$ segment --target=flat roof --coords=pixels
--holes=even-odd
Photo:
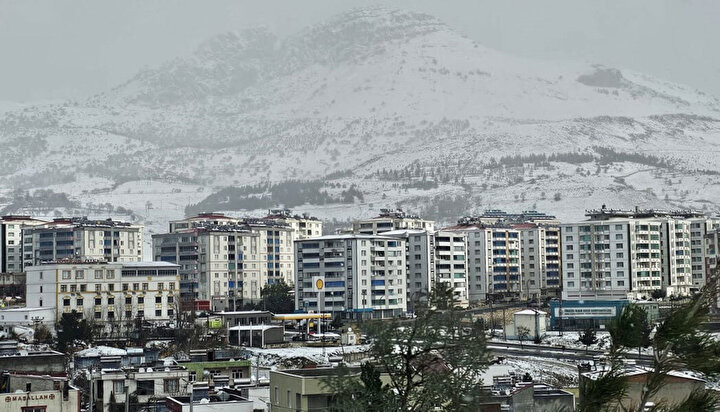
[[[128,268],[137,267],[179,267],[179,265],[173,263],[161,261],[144,261],[140,262],[118,262],[124,267],[130,267]]]
[[[397,238],[386,236],[383,234],[374,235],[360,234],[343,234],[339,235],[327,235],[305,239],[295,240],[295,242],[311,242],[321,240],[351,240],[355,239],[380,240],[398,240]]]
[[[279,325],[270,325],[260,324],[258,325],[240,325],[228,328],[228,330],[247,331],[257,330],[261,330],[263,331],[275,328],[283,328],[283,326]]]

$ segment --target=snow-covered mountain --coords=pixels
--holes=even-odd
[[[142,71],[123,84],[83,101],[23,108],[0,115],[0,148],[4,166],[0,171],[0,184],[10,202],[10,189],[48,188],[66,193],[81,204],[107,203],[132,209],[143,219],[158,221],[183,214],[183,205],[193,204],[225,187],[294,180],[324,180],[330,195],[354,185],[365,195],[354,206],[306,205],[300,208],[342,219],[367,214],[380,207],[398,205],[435,213],[448,216],[492,206],[516,210],[537,207],[572,219],[581,216],[583,208],[601,204],[704,207],[716,211],[720,196],[715,177],[720,171],[715,155],[720,148],[720,100],[701,92],[630,71],[598,65],[562,64],[524,59],[493,50],[463,36],[430,15],[372,7],[347,13],[281,40],[264,28],[219,35],[203,43],[194,53]],[[173,204],[172,212],[157,204],[146,207],[153,193]]]

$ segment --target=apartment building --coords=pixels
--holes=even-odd
[[[692,284],[691,290],[694,292],[698,291],[707,283],[707,276],[706,264],[708,256],[705,241],[706,237],[720,228],[720,218],[714,217],[689,217],[690,225],[691,258]]]
[[[705,252],[697,243],[704,232],[714,224],[714,219],[708,219],[698,213],[690,211],[665,211],[636,209],[631,211],[604,209],[588,211],[589,220],[578,224],[562,224],[562,233],[564,286],[563,297],[567,299],[610,299],[651,297],[657,290],[672,295],[688,295],[704,282],[704,275],[699,275],[699,260],[704,258]]]
[[[17,215],[9,215],[0,217],[0,273],[11,273],[23,271],[23,238],[22,229],[40,225],[47,224],[48,222],[27,216]]]
[[[376,217],[370,219],[360,220],[353,222],[353,233],[357,234],[374,235],[395,230],[416,229],[434,232],[434,221],[421,219],[419,216],[406,213],[400,209],[381,209],[381,213]]]
[[[305,311],[330,312],[348,318],[388,318],[400,315],[407,311],[406,289],[407,279],[405,254],[406,250],[405,241],[394,237],[373,235],[336,235],[295,241],[295,256],[296,278],[295,289],[296,309]]]
[[[264,285],[282,282],[292,285],[294,280],[293,238],[297,236],[293,228],[283,222],[271,219],[232,218],[219,213],[207,213],[186,219],[170,222],[170,234],[153,235],[153,253],[156,260],[178,263],[181,267],[183,300],[192,301],[197,309],[234,310],[242,307],[245,302],[255,302],[261,299],[260,293]],[[323,229],[312,226],[315,231]],[[302,222],[297,222],[300,229]]]
[[[520,239],[520,230],[504,225],[496,225],[492,226],[467,220],[461,220],[458,225],[444,229],[455,233],[462,233],[466,236],[468,261],[468,298],[471,303],[485,302],[491,299],[495,301],[501,301],[524,298],[523,283],[521,277],[521,263],[522,251]]]
[[[413,230],[399,230],[386,232],[382,235],[401,239],[405,242],[406,248],[405,252],[407,280],[406,289],[407,304],[409,312],[415,312],[415,302],[426,302],[435,284],[436,279],[435,274],[435,233],[422,230],[415,229]]]
[[[267,283],[267,270],[261,259],[261,252],[266,246],[261,243],[260,234],[252,232],[248,226],[233,224],[217,225],[213,223],[198,223],[189,229],[180,229],[168,234],[153,235],[153,252],[155,260],[179,264],[181,299],[189,306],[183,309],[195,308],[197,310],[234,310],[243,306],[244,302],[259,301],[262,287]]]
[[[541,225],[530,223],[525,223],[512,226],[520,231],[521,249],[521,277],[523,298],[534,300],[539,300],[550,298],[560,297],[562,288],[560,268],[561,261],[560,256],[560,227]]]
[[[119,327],[135,318],[140,317],[147,321],[159,323],[169,323],[175,319],[179,284],[178,265],[162,262],[134,262],[110,263],[99,261],[75,260],[65,260],[27,267],[27,308],[54,308],[55,319],[45,319],[45,323],[53,324],[65,313],[76,312],[87,318],[103,324],[108,330]]]
[[[270,221],[289,226],[293,232],[293,240],[300,240],[322,236],[323,234],[323,224],[321,220],[306,214],[293,214],[291,210],[287,209],[271,209],[266,217],[262,218],[263,221]]]
[[[469,303],[468,274],[467,234],[462,232],[452,231],[440,230],[435,233],[435,285],[442,284],[453,291],[455,301],[458,305],[467,307]]]
[[[51,222],[33,226],[23,225],[23,262],[25,267],[39,264],[45,261],[51,261],[70,258],[75,259],[96,260],[108,262],[139,262],[143,260],[143,226],[109,219],[101,220],[74,217],[55,219]]]

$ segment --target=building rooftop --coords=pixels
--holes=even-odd
[[[614,209],[609,209],[604,205],[599,209],[594,209],[586,210],[585,215],[589,217],[592,220],[606,220],[614,218],[648,218],[665,217],[688,218],[704,217],[706,215],[699,211],[687,209],[673,210],[647,209],[641,209],[638,207],[632,210]]]
[[[683,371],[671,370],[666,373],[666,375],[682,379],[700,382],[706,382],[705,380],[695,375],[688,371]],[[629,365],[624,372],[623,375],[629,377],[642,375],[650,373],[653,369],[639,366]],[[582,372],[581,375],[587,378],[594,380],[603,376],[609,370],[605,369],[599,369],[586,372]]]
[[[160,261],[143,261],[139,262],[124,262],[120,263],[122,267],[127,268],[137,268],[154,267],[175,268],[179,268],[180,265],[168,262]]]
[[[321,240],[348,240],[357,239],[380,240],[397,240],[397,238],[386,236],[384,232],[383,234],[377,235],[351,234],[330,235],[326,235],[307,239],[295,240],[295,242],[311,242]]]
[[[80,227],[109,228],[138,228],[141,226],[126,222],[114,220],[110,218],[103,220],[97,220],[89,219],[86,217],[71,217],[69,218],[57,218],[45,225],[35,228],[30,228],[30,230],[51,230],[57,228]]]
[[[289,209],[270,209],[267,216],[262,219],[290,219],[288,218],[296,219],[313,220],[318,221],[321,219],[308,215],[306,212],[301,215],[297,214],[293,214],[293,212]]]

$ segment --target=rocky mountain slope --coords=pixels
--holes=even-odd
[[[41,187],[66,194],[80,205],[108,204],[132,210],[139,219],[154,222],[183,214],[187,205],[201,203],[196,208],[239,209],[254,202],[237,201],[237,197],[262,197],[273,203],[270,182],[311,181],[334,199],[347,199],[349,187],[363,194],[346,201],[323,205],[304,205],[298,200],[295,207],[342,220],[367,214],[380,207],[397,205],[445,218],[493,206],[516,210],[536,207],[570,218],[579,218],[584,208],[600,205],[684,206],[718,210],[720,189],[715,182],[720,168],[715,160],[720,144],[720,100],[699,91],[617,68],[541,62],[502,54],[465,37],[430,15],[371,7],[347,13],[281,40],[264,28],[219,35],[203,43],[194,53],[142,71],[116,88],[82,101],[21,108],[0,114],[0,196],[4,196],[6,213],[23,208],[17,197]],[[221,193],[202,204],[207,195]]]

